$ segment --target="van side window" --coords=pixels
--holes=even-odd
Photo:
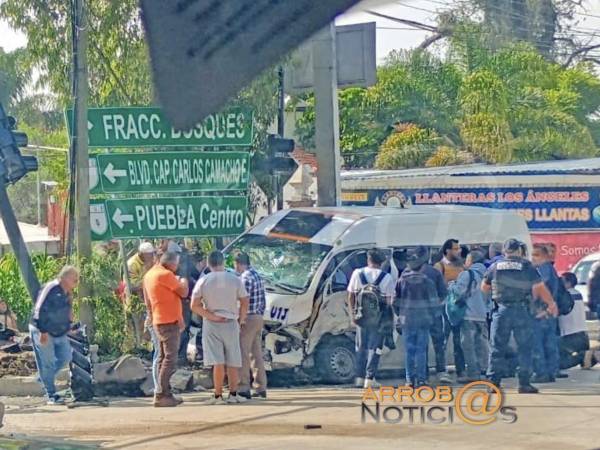
[[[367,256],[366,251],[358,251],[340,265],[334,273],[332,279],[332,287],[331,285],[332,292],[340,292],[346,290],[350,281],[351,276],[354,270],[367,266]]]

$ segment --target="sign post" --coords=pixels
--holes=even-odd
[[[208,115],[204,120],[188,130],[183,131],[175,129],[166,118],[160,108],[154,107],[109,107],[107,108],[88,108],[87,128],[90,148],[163,147],[175,147],[190,146],[196,147],[207,146],[213,147],[224,146],[251,146],[253,139],[253,112],[242,108],[235,108],[219,113]],[[67,126],[71,137],[73,125],[73,110],[65,110]]]
[[[138,199],[113,199],[93,204],[91,208],[92,224],[92,237],[96,240],[141,238],[200,237],[211,237],[237,235],[244,231],[247,208],[247,198],[243,196],[208,196],[202,197],[147,198],[142,201]]]
[[[243,152],[147,152],[145,153],[127,153],[101,154],[96,157],[98,164],[90,164],[91,171],[96,173],[90,178],[96,182],[92,188],[94,193],[147,193],[170,192],[243,191],[247,190],[250,176],[250,154]]]

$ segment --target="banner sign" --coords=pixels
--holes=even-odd
[[[532,243],[554,244],[556,248],[555,261],[555,268],[560,273],[571,270],[576,263],[584,257],[600,251],[600,232],[583,232],[579,233],[531,233]]]
[[[90,206],[92,234],[94,240],[126,239],[141,238],[198,237],[212,237],[238,235],[244,231],[247,211],[247,198],[243,196],[228,196],[208,197],[183,197],[109,200],[93,202]]]
[[[88,124],[89,148],[161,147],[186,147],[248,146],[253,144],[253,115],[252,111],[239,108],[234,108],[218,113],[208,115],[204,120],[188,130],[180,130],[173,128],[159,107],[109,107],[105,108],[88,108]],[[69,137],[72,135],[73,123],[73,110],[69,109],[65,112]]]
[[[600,187],[576,187],[504,188],[450,188],[343,191],[342,196],[342,204],[362,206],[371,205],[387,206],[414,205],[428,205],[453,204],[507,209],[517,211],[525,217],[531,230],[581,230],[600,229]]]
[[[97,164],[90,163],[91,171],[97,171],[90,175],[90,188],[92,193],[143,193],[174,192],[247,190],[250,173],[250,154],[246,152],[197,152],[161,152],[100,154],[96,156]]]

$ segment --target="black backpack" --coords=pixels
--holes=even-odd
[[[380,289],[380,285],[387,274],[383,270],[373,283],[369,283],[367,279],[364,271],[360,271],[359,275],[362,287],[356,296],[356,301],[354,315],[354,320],[357,325],[363,328],[378,329],[386,301]]]
[[[568,315],[573,309],[574,305],[574,301],[571,295],[565,287],[560,279],[558,281],[558,286],[556,298],[555,300],[559,311],[559,315]]]

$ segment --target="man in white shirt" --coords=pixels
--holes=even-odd
[[[361,298],[364,294],[364,288],[370,285],[377,288],[379,296],[384,300],[386,304],[391,306],[395,291],[395,285],[392,277],[380,269],[385,260],[385,256],[375,248],[367,253],[367,267],[355,270],[352,274],[348,288],[348,305],[350,317],[356,328],[356,378],[355,383],[356,387],[369,387],[373,385],[383,347],[383,339],[378,326],[358,326],[356,313],[359,309]]]
[[[213,251],[208,258],[208,263],[211,273],[201,278],[197,283],[192,293],[191,310],[203,318],[202,339],[205,366],[212,366],[215,392],[214,398],[210,400],[211,404],[242,403],[247,399],[237,394],[239,375],[239,370],[242,366],[242,360],[240,344],[240,325],[244,326],[247,318],[248,304],[248,294],[241,280],[233,273],[225,271],[223,254],[219,251]],[[227,373],[230,395],[226,402],[222,397],[225,372]]]

